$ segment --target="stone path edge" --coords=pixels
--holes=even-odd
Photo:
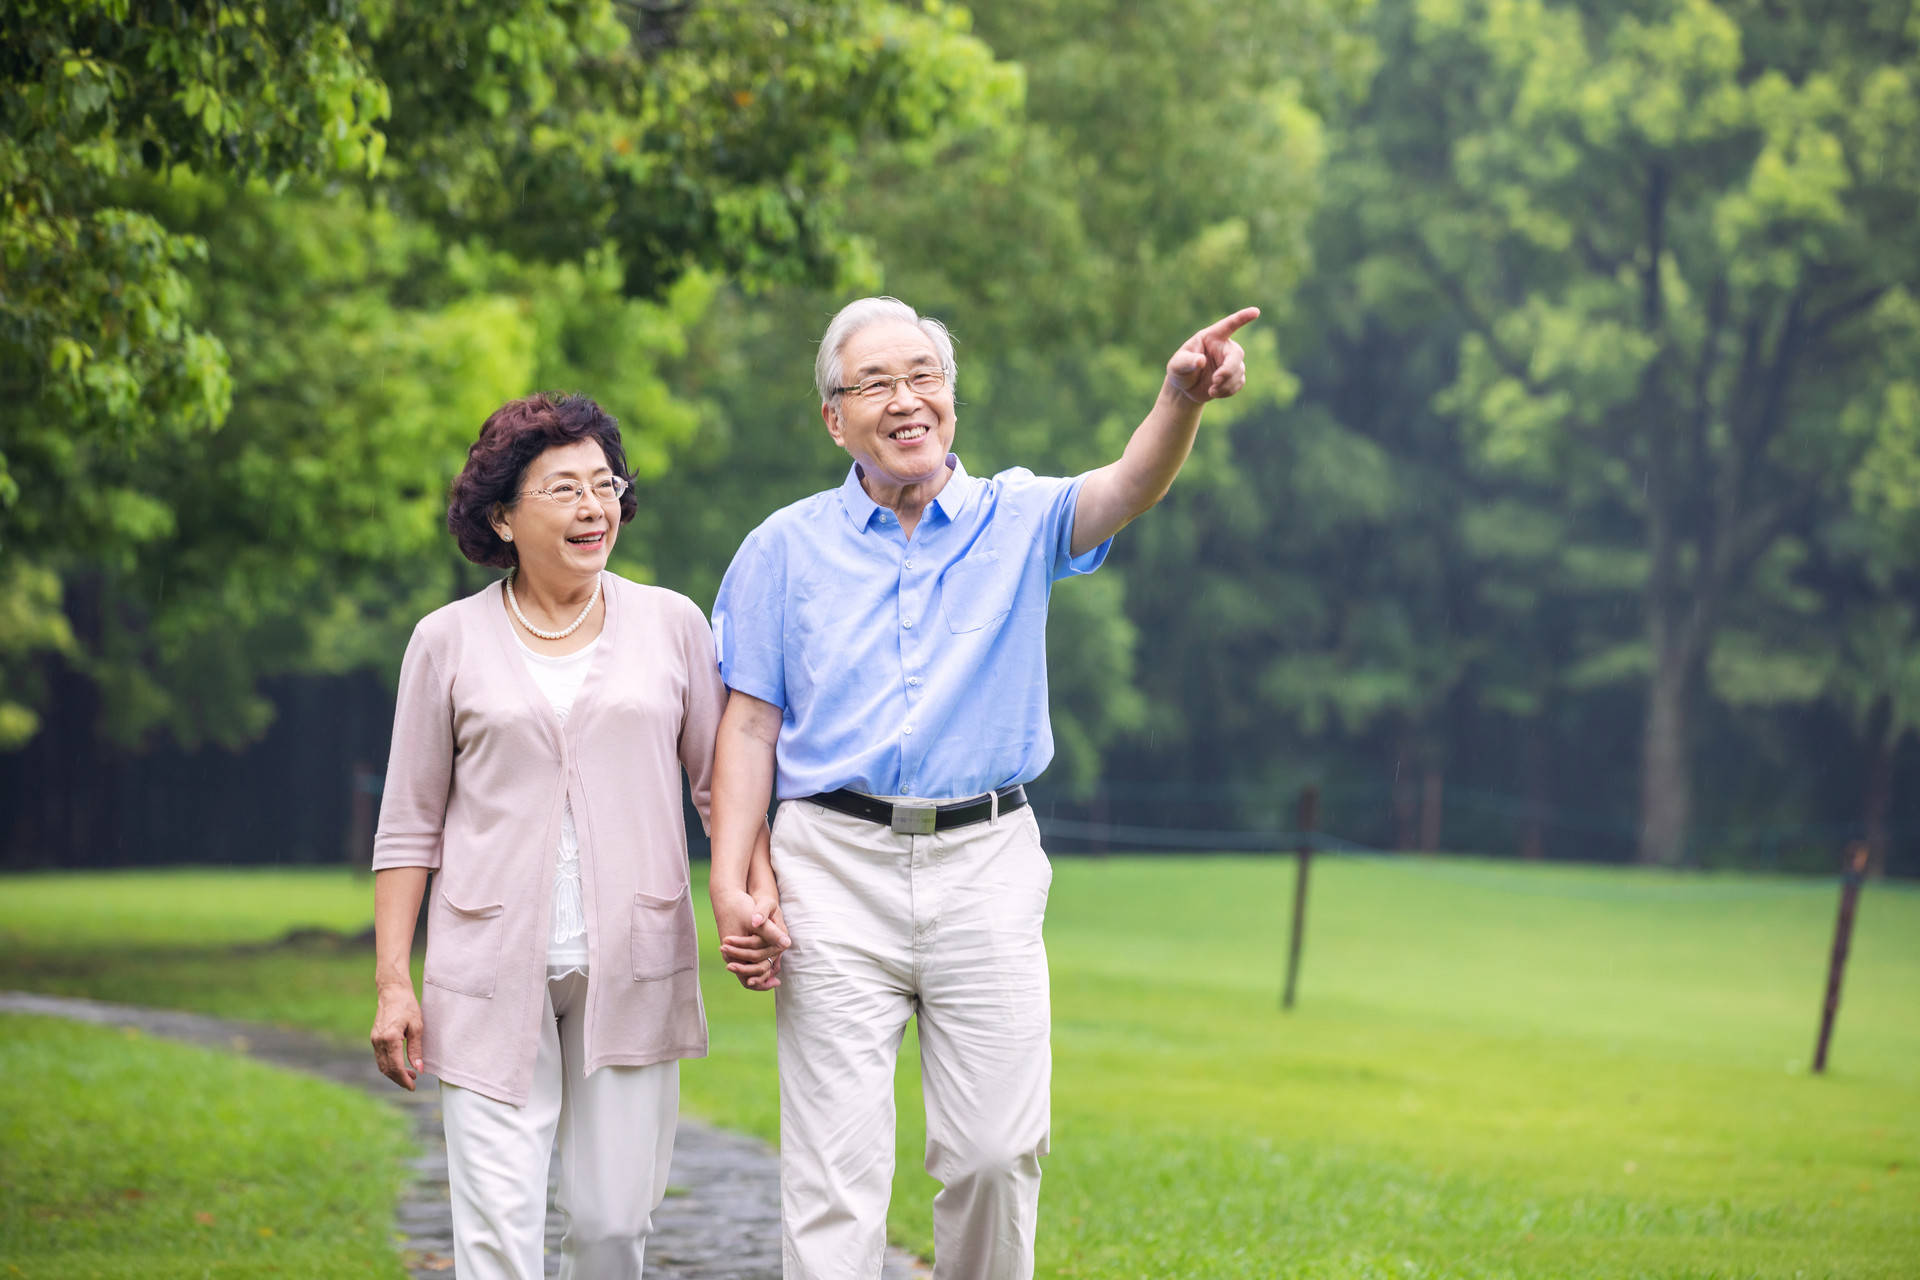
[[[394,1223],[403,1263],[413,1280],[433,1280],[454,1275],[443,1134],[435,1081],[424,1075],[414,1093],[399,1089],[377,1072],[370,1051],[355,1052],[311,1033],[223,1019],[194,1013],[16,991],[0,991],[0,1012],[54,1017],[89,1024],[136,1029],[156,1037],[229,1052],[359,1090],[401,1110],[408,1118],[420,1153],[412,1162]],[[679,1125],[667,1199],[655,1216],[646,1269],[649,1280],[780,1280],[778,1153],[760,1141],[683,1115]],[[932,1274],[926,1263],[889,1247],[881,1280],[924,1280]],[[560,1218],[548,1215],[547,1275],[557,1274]]]

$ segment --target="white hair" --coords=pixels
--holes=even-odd
[[[815,363],[816,388],[824,405],[831,402],[844,382],[841,354],[847,340],[861,330],[874,324],[895,321],[912,324],[923,332],[935,348],[950,389],[954,386],[957,373],[951,334],[941,321],[920,315],[904,302],[889,296],[861,298],[844,306],[831,320],[821,340]]]

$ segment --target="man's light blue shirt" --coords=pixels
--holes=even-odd
[[[1076,559],[1070,552],[1076,502],[1084,478],[1043,478],[1019,468],[978,480],[949,454],[950,478],[926,509],[909,541],[894,515],[867,496],[855,465],[840,488],[819,493],[774,513],[744,541],[725,576],[712,615],[721,673],[728,686],[783,709],[777,752],[777,797],[788,800],[846,787],[871,794],[956,799],[1034,779],[1052,758],[1045,660],[1047,603],[1054,580],[1100,567],[1111,539]]]

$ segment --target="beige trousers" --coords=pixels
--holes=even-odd
[[[935,835],[910,836],[803,801],[788,801],[777,813],[771,846],[785,920],[792,937],[777,993],[784,1275],[787,1280],[872,1280],[881,1274],[895,1144],[894,1071],[906,1020],[917,1015],[927,1127],[926,1169],[944,1185],[933,1203],[936,1280],[1025,1280],[1033,1274],[1041,1157],[1048,1148],[1050,1062],[1048,973],[1041,929],[1051,874],[1031,809]]]
[[[547,981],[547,1005],[528,1102],[518,1107],[442,1081],[441,1096],[447,1145],[456,1274],[462,1280],[541,1280],[549,1169],[557,1157],[556,1205],[566,1219],[559,1273],[563,1280],[640,1280],[652,1213],[664,1197],[677,1122],[679,1074],[677,1060],[641,1067],[604,1067],[589,1076],[582,1074],[587,975],[577,972]]]

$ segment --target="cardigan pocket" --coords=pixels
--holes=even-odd
[[[455,993],[489,999],[494,991],[503,937],[500,918],[505,908],[501,904],[472,908],[458,907],[442,894],[436,894],[429,923],[428,948],[422,981]]]
[[[698,949],[689,902],[689,887],[684,887],[670,899],[643,893],[635,893],[631,913],[631,951],[632,975],[635,982],[663,979],[697,966]]]

